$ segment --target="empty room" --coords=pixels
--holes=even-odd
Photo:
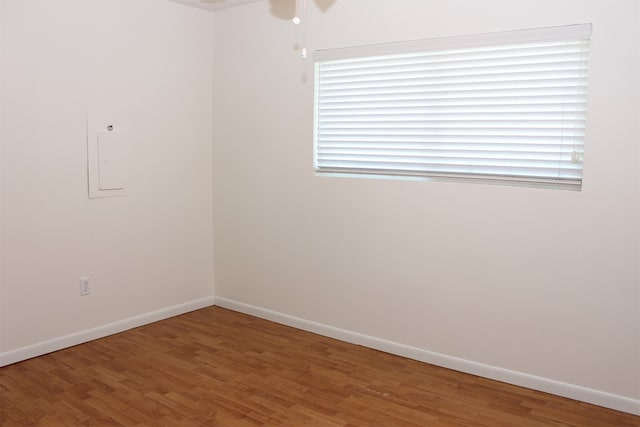
[[[640,426],[640,0],[0,0],[0,426],[13,426]]]

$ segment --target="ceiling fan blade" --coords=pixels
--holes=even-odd
[[[327,11],[335,2],[335,0],[315,0],[315,2],[318,7],[323,13]]]

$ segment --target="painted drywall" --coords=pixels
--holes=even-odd
[[[212,26],[211,13],[166,1],[69,0],[65,1],[2,0],[1,89],[2,125],[2,178],[0,356],[31,347],[62,339],[61,344],[74,343],[66,336],[94,337],[85,331],[99,331],[107,325],[132,325],[149,313],[176,313],[175,308],[212,298],[213,286],[211,203],[211,121]],[[130,196],[88,199],[85,109],[128,131],[131,167]],[[92,274],[92,294],[80,297],[79,277]]]
[[[2,264],[2,238],[1,228],[3,211],[2,207],[3,199],[1,195],[3,191],[2,178],[2,161],[3,141],[2,122],[3,124],[2,116],[3,118],[2,110],[3,106],[0,97],[0,310],[2,310],[3,293],[2,276],[1,272]],[[2,94],[3,78],[3,52],[4,30],[4,9],[0,2],[0,95]],[[0,324],[0,346],[1,346],[3,332]],[[0,323],[2,322],[2,315],[0,312]]]
[[[580,192],[475,184],[315,176],[312,169],[313,61],[300,59],[301,29],[274,15],[287,16],[283,2],[265,2],[217,12],[214,21],[214,53],[225,66],[214,68],[214,213],[216,297],[246,306],[461,359],[630,399],[640,399],[639,307],[638,100],[639,92],[638,1],[510,1],[338,0],[324,13],[309,2],[306,41],[309,51],[353,45],[593,22],[588,123],[583,188]]]

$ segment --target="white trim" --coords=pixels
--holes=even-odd
[[[215,297],[215,305],[258,317],[321,335],[435,365],[467,373],[561,396],[640,416],[640,400],[550,379],[450,356],[342,329],[232,300],[222,297]]]
[[[227,9],[241,6],[246,4],[253,3],[257,3],[263,0],[228,0],[220,2],[205,2],[201,0],[169,0],[177,3],[181,3],[185,5],[201,9],[208,10],[212,12],[218,11],[223,9]]]
[[[477,47],[489,45],[549,41],[571,38],[589,38],[592,32],[592,23],[570,25],[500,32],[423,39],[338,48],[318,50],[314,54],[314,61],[325,61],[408,53],[423,51]]]
[[[195,300],[132,317],[111,323],[27,346],[6,352],[0,353],[0,367],[80,344],[121,332],[137,327],[213,305],[214,301],[214,297],[207,297]]]

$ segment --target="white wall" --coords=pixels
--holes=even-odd
[[[3,114],[2,110],[3,106],[0,96],[0,310],[2,310],[3,293],[2,276],[1,272],[2,268],[2,235],[1,230],[3,210],[2,207],[3,200],[2,195],[3,190],[2,179],[2,164],[3,140]],[[0,1],[0,95],[2,95],[3,77],[3,65],[4,60],[3,57],[4,35],[4,8]],[[2,315],[0,311],[0,347],[2,344],[2,329],[1,325],[2,319]]]
[[[2,124],[1,297],[0,353],[5,363],[55,347],[47,340],[74,343],[60,338],[79,333],[78,341],[212,301],[213,288],[211,180],[211,122],[212,23],[210,13],[165,1],[69,0],[52,1],[2,0],[1,89]],[[87,169],[85,107],[91,112],[108,111],[130,134],[133,171],[130,196],[89,200],[87,196]],[[79,277],[93,273],[92,295],[79,297]],[[133,317],[137,321],[117,324]]]
[[[635,1],[552,1],[338,0],[324,15],[309,1],[308,50],[393,41],[591,22],[593,26],[590,83],[590,98],[583,187],[581,192],[486,185],[398,180],[319,177],[312,172],[313,61],[302,61],[294,47],[299,39],[295,26],[270,14],[267,2],[217,13],[214,28],[214,53],[225,66],[214,68],[214,210],[216,298],[230,305],[286,315],[444,355],[580,387],[637,404],[640,398],[639,305],[638,103],[640,70],[638,56],[639,3]]]

